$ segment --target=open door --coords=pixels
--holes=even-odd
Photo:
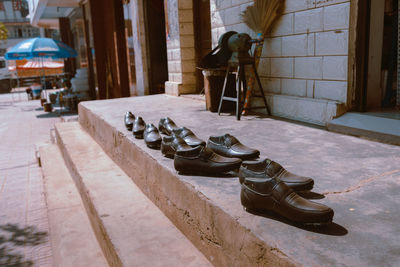
[[[384,112],[393,110],[396,106],[397,84],[397,68],[398,58],[397,54],[398,46],[398,0],[369,0],[364,2],[367,6],[363,14],[358,14],[367,18],[366,27],[361,29],[367,33],[364,36],[364,44],[357,43],[365,47],[357,47],[358,50],[364,49],[364,67],[360,66],[360,69],[364,68],[364,81],[363,90],[359,90],[361,96],[359,98],[361,102],[359,111],[378,112]],[[359,37],[363,38],[363,32],[358,31]]]
[[[166,29],[165,25],[164,0],[147,0],[143,1],[145,6],[146,32],[147,36],[149,71],[149,94],[157,94],[165,92],[165,83],[168,79],[167,51],[166,44]]]

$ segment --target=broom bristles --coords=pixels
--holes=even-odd
[[[248,6],[245,11],[241,14],[243,21],[248,27],[257,33],[261,33],[264,35],[266,35],[270,29],[273,23],[280,14],[285,0],[255,0],[254,5]]]

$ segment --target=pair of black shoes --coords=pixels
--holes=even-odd
[[[265,160],[257,162],[243,162],[239,171],[239,177],[241,185],[241,202],[245,209],[251,212],[272,212],[284,217],[291,221],[306,224],[322,224],[331,222],[334,214],[332,209],[324,205],[305,199],[296,193],[297,191],[312,190],[314,183],[312,178],[297,175],[288,171],[279,164],[266,158]]]
[[[215,153],[204,145],[190,146],[184,139],[177,135],[173,134],[173,135],[164,137],[161,146],[161,151],[163,155],[170,158],[174,158],[174,168],[180,173],[194,173],[196,174],[201,173],[216,174],[231,171],[239,168],[241,164],[241,159],[224,157]]]
[[[125,115],[124,122],[126,127],[128,131],[132,131],[133,135],[138,139],[144,139],[145,142],[148,147],[158,149],[160,148],[161,141],[161,137],[159,134],[158,130],[152,123],[146,124],[142,117],[135,117],[132,113],[128,111]]]
[[[247,147],[243,145],[234,137],[230,135],[218,136],[211,136],[207,143],[200,139],[190,130],[185,127],[180,128],[169,118],[164,118],[160,120],[159,127],[160,131],[168,136],[164,137],[161,146],[161,150],[164,156],[174,159],[174,166],[177,171],[181,173],[209,173],[213,174],[226,172],[238,169],[241,164],[243,159],[258,157],[259,151]]]

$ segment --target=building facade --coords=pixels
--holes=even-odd
[[[286,0],[283,12],[264,41],[264,45],[258,70],[273,115],[316,124],[323,125],[348,111],[365,111],[400,105],[395,100],[397,75],[391,59],[398,54],[390,44],[397,44],[398,0]],[[244,24],[241,15],[248,6],[253,4],[253,0],[171,0],[55,1],[44,1],[36,0],[37,6],[31,9],[31,24],[37,24],[46,17],[46,8],[59,5],[64,8],[85,9],[84,28],[86,39],[93,58],[93,75],[101,98],[164,93],[174,95],[199,93],[203,87],[201,73],[197,68],[200,58],[218,44],[218,39],[227,31],[243,32],[255,37],[255,33]]]

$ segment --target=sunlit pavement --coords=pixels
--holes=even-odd
[[[52,266],[52,253],[49,238],[49,232],[47,212],[43,187],[41,170],[36,159],[36,146],[42,144],[50,142],[50,130],[60,118],[51,113],[45,113],[41,107],[39,100],[27,100],[27,94],[23,93],[5,94],[0,95],[0,217],[0,266]]]

